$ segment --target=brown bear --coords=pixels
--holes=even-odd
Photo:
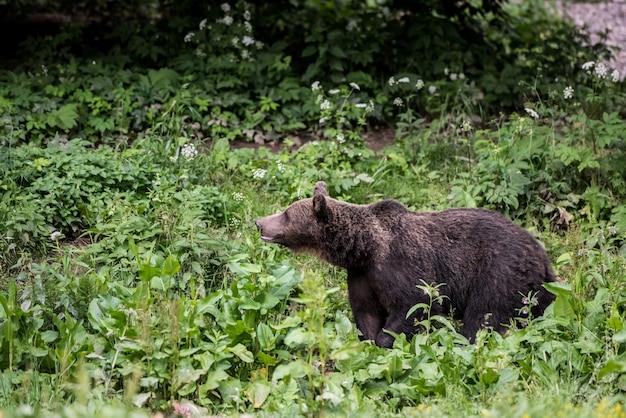
[[[452,314],[463,322],[461,333],[473,342],[480,327],[489,327],[500,332],[505,331],[512,318],[518,317],[529,295],[533,300],[532,315],[539,316],[554,298],[541,284],[556,280],[548,255],[540,244],[525,230],[496,212],[482,209],[450,209],[439,212],[411,212],[397,201],[387,200],[367,205],[358,205],[342,202],[329,197],[325,183],[317,182],[313,197],[295,202],[283,212],[256,220],[263,241],[285,246],[296,252],[310,252],[333,264],[347,269],[349,300],[356,324],[365,340],[374,340],[378,346],[391,347],[395,338],[384,330],[406,334],[408,339],[417,331],[415,323],[423,312],[419,308],[407,319],[407,312],[416,304],[429,302],[428,296],[417,286],[442,284],[438,292],[444,296],[443,302],[432,307],[431,314]]]

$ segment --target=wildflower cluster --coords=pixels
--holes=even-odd
[[[263,179],[267,173],[267,170],[265,169],[255,168],[252,173],[254,179]]]
[[[539,117],[538,113],[534,110],[530,108],[526,108],[524,109],[528,115],[534,119],[537,119]]]
[[[349,90],[338,88],[334,88],[327,91],[327,95],[324,94],[324,90],[318,80],[311,84],[311,90],[316,96],[316,102],[319,107],[321,112],[321,116],[318,124],[322,125],[332,118],[336,119],[340,124],[344,124],[353,115],[358,117],[360,125],[364,123],[365,115],[354,115],[354,109],[363,109],[366,115],[374,111],[374,104],[372,100],[367,103],[354,103],[354,100],[350,100],[353,93],[361,90],[359,85],[353,81],[348,84]],[[332,96],[337,96],[343,93],[343,97],[336,98]],[[336,100],[337,106],[333,105]]]
[[[197,32],[190,32],[184,37],[184,41],[188,43],[193,41],[199,44],[195,54],[202,58],[219,54],[226,54],[231,62],[236,62],[240,59],[249,61],[253,61],[253,52],[264,47],[263,43],[255,39],[253,33],[251,5],[245,2],[238,2],[235,10],[229,3],[222,3],[220,8],[223,15],[212,24],[208,24],[208,18],[200,20]],[[204,50],[213,47],[217,47],[211,51]]]
[[[563,94],[564,99],[570,99],[572,98],[574,93],[574,89],[570,86],[569,86],[564,89]]]
[[[620,80],[620,74],[618,70],[614,69],[609,74],[609,70],[604,63],[600,62],[591,61],[585,62],[582,66],[582,68],[587,74],[592,75],[598,80],[603,80],[610,76],[610,80],[615,83]]]
[[[192,160],[197,156],[198,152],[194,144],[190,143],[182,146],[181,150],[181,154],[187,161],[191,161]]]

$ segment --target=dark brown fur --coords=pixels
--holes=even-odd
[[[522,306],[522,298],[536,293],[538,302],[532,311],[535,316],[541,314],[554,297],[542,287],[542,283],[556,280],[550,261],[542,246],[525,230],[496,212],[480,209],[451,209],[440,212],[412,212],[396,201],[383,201],[367,205],[357,205],[341,202],[329,197],[324,182],[317,182],[313,198],[298,200],[281,213],[263,218],[256,222],[263,240],[283,245],[297,252],[311,252],[333,264],[348,269],[349,300],[357,326],[365,339],[375,340],[377,345],[391,347],[394,338],[382,329],[411,336],[416,332],[415,323],[420,311],[407,319],[407,311],[418,303],[428,303],[428,297],[417,285],[444,283],[438,290],[446,297],[443,304],[433,306],[433,314],[445,314],[450,312],[463,321],[462,334],[472,341],[480,327],[491,327],[501,333]]]

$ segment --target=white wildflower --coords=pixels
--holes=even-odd
[[[53,241],[55,241],[59,239],[62,235],[62,233],[58,231],[55,231],[51,234],[50,239]]]
[[[536,111],[530,108],[526,108],[524,109],[528,115],[535,119],[539,117],[539,116]]]
[[[388,83],[389,86],[393,86],[396,82],[395,83],[395,79],[393,76],[389,78]]]
[[[618,70],[616,69],[614,69],[611,74],[611,81],[615,83],[619,81],[620,79],[620,74]]]
[[[232,196],[235,201],[240,202],[244,200],[244,195],[240,192],[233,192]]]
[[[320,105],[320,109],[322,110],[326,110],[330,109],[331,105],[330,101],[328,100],[324,100]]]
[[[458,77],[457,73],[451,73],[449,76],[450,80],[452,81],[456,81]]]
[[[327,117],[321,117],[319,120],[319,124],[321,125],[325,123],[327,121]]]
[[[240,41],[239,37],[236,36],[231,39],[231,43],[235,46],[238,46]]]
[[[320,89],[320,82],[318,81],[316,81],[312,83],[311,88],[312,91],[316,91]]]
[[[202,20],[199,25],[199,30],[203,30],[205,28],[207,21],[206,17],[205,19]]]
[[[436,86],[432,85],[431,84],[428,88],[428,92],[431,94],[434,94],[436,92],[437,88]]]
[[[245,10],[243,14],[243,16],[245,21],[249,21],[251,18],[251,14],[249,10]]]
[[[349,86],[353,89],[358,90],[360,90],[360,86],[357,84],[353,82],[352,82],[350,84],[349,82]]]
[[[570,85],[563,90],[563,96],[565,100],[569,99],[573,97],[574,90]]]
[[[465,78],[465,74],[461,72],[462,73],[459,73],[458,77],[460,80],[464,80]]]
[[[42,74],[45,76],[47,76],[48,72],[48,70],[46,66],[42,64],[41,66]]]
[[[409,77],[403,77],[399,79],[398,78],[397,83],[409,83],[410,81]]]
[[[225,16],[225,17],[217,21],[221,23],[222,23],[227,26],[230,26],[233,22],[233,18],[230,16]]]
[[[351,19],[346,26],[346,30],[349,31],[351,31],[357,28],[358,24],[357,23],[354,19]]]
[[[359,103],[355,104],[355,107],[358,108],[363,109],[367,107],[367,104],[365,103]]]
[[[444,70],[444,74],[447,75],[449,74],[449,69],[446,67]]]
[[[279,160],[275,163],[277,164],[277,169],[280,173],[284,173],[285,171],[285,167],[283,162]]]
[[[193,32],[189,32],[184,38],[184,42],[187,43],[191,41],[195,35]]]
[[[328,94],[334,95],[340,93],[340,89],[332,89],[328,91]]]
[[[345,141],[344,135],[340,134],[337,134],[336,137],[337,142],[340,142],[338,143],[343,144]]]
[[[462,131],[467,132],[471,131],[472,127],[471,122],[464,120],[461,125],[461,127]]]
[[[268,170],[257,168],[253,170],[253,178],[258,179],[263,179],[265,176]]]
[[[244,22],[244,27],[247,33],[248,32],[252,32],[252,25],[247,21]]]
[[[237,227],[241,224],[241,220],[237,218],[233,217],[231,217],[230,222],[230,226],[233,227]]]
[[[608,70],[607,70],[606,66],[602,63],[597,63],[594,70],[594,75],[600,79],[602,79],[606,78]]]
[[[249,36],[244,36],[242,40],[242,44],[246,46],[250,46],[251,45],[255,42],[253,38]]]
[[[396,97],[393,101],[393,104],[396,106],[401,106],[403,105],[403,101],[400,97]]]
[[[416,86],[414,86],[418,89],[416,90],[420,90],[424,87],[424,83],[423,80],[419,79],[418,79],[416,83]]]
[[[231,10],[231,6],[227,3],[223,3],[221,6],[222,11],[226,13],[227,13]]]
[[[373,100],[370,100],[366,108],[365,109],[366,113],[370,113],[374,111],[374,104]]]
[[[595,63],[594,61],[587,61],[589,62],[585,62],[582,66],[583,67],[581,68],[589,73],[591,72],[589,70],[594,67]]]
[[[193,160],[198,153],[196,148],[194,144],[190,143],[189,144],[185,144],[181,149],[181,154],[184,158],[188,160],[188,161]]]
[[[262,49],[264,45],[264,43],[260,41],[256,41],[255,43],[255,47],[258,49]]]

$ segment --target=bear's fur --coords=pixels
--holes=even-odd
[[[333,264],[347,269],[349,298],[356,324],[364,339],[373,340],[378,346],[391,347],[394,339],[386,330],[411,336],[416,332],[415,320],[420,318],[420,308],[408,319],[406,314],[416,303],[429,303],[429,297],[416,286],[444,284],[438,290],[445,297],[442,304],[434,304],[432,314],[452,313],[463,322],[461,333],[472,342],[481,327],[490,327],[502,333],[523,306],[523,299],[534,294],[537,302],[532,311],[534,316],[539,316],[555,297],[541,285],[556,278],[545,250],[528,232],[496,212],[480,209],[450,209],[439,212],[411,212],[398,202],[389,200],[366,205],[349,204],[329,198],[325,183],[319,181],[314,188],[314,197],[297,201],[282,212],[256,221],[263,240],[285,246],[296,252],[310,252]]]

